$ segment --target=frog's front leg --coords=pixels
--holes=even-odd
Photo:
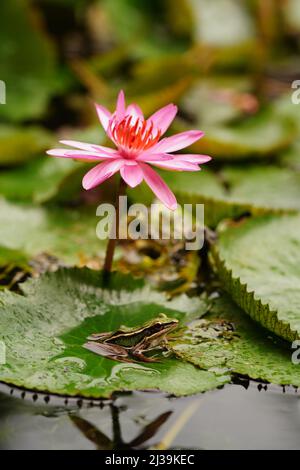
[[[123,362],[134,362],[130,358],[127,349],[121,346],[115,344],[103,343],[98,343],[93,341],[89,341],[83,345],[84,348],[101,356],[106,357],[113,360],[117,360]]]
[[[160,361],[158,359],[149,357],[144,354],[145,350],[144,348],[140,348],[138,344],[136,347],[132,348],[130,352],[130,356],[132,357],[136,360],[142,362],[147,362],[151,363],[158,362]]]

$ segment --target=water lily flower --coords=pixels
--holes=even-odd
[[[97,186],[119,171],[126,184],[133,188],[137,186],[144,180],[156,196],[171,210],[175,210],[177,206],[176,198],[170,189],[158,173],[151,166],[167,170],[178,171],[200,171],[199,165],[207,162],[211,159],[208,155],[185,154],[176,154],[172,153],[191,145],[202,137],[204,133],[198,130],[189,130],[169,137],[161,138],[167,130],[174,119],[178,108],[172,104],[165,106],[146,119],[137,103],[126,106],[124,92],[120,91],[117,101],[116,110],[112,113],[101,105],[95,104],[99,119],[107,135],[115,145],[115,149],[98,145],[69,140],[63,140],[59,143],[73,147],[73,149],[62,148],[49,150],[47,154],[56,157],[68,158],[98,163],[83,178],[83,186],[87,191]]]

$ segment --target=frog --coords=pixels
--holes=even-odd
[[[138,327],[132,327],[120,326],[115,332],[106,332],[94,333],[88,336],[87,341],[83,346],[86,349],[99,355],[115,360],[123,362],[158,362],[159,360],[155,358],[147,356],[146,353],[159,349],[167,349],[167,335],[178,327],[179,322],[178,319],[170,318],[162,313],[155,318]]]

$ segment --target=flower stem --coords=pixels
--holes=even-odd
[[[126,193],[126,184],[124,180],[120,176],[119,186],[116,195],[115,207],[116,211],[115,233],[116,235],[115,237],[111,236],[108,241],[103,269],[104,278],[108,279],[112,266],[113,258],[117,240],[119,235],[119,197]]]

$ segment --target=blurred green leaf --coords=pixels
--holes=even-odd
[[[26,119],[37,118],[44,114],[49,99],[55,92],[59,85],[56,75],[54,50],[49,40],[42,31],[40,20],[27,1],[21,0],[11,0],[1,4],[0,27],[0,61],[1,79],[6,83],[6,104],[0,107],[0,118],[8,119],[12,121],[18,121]]]
[[[50,148],[53,142],[53,138],[51,134],[42,128],[34,126],[24,127],[19,127],[2,124],[0,126],[0,166],[15,166],[28,161],[36,157],[40,152]]]
[[[106,241],[99,240],[96,235],[97,218],[93,209],[89,210],[62,209],[54,207],[50,207],[46,208],[27,204],[14,204],[0,199],[0,218],[1,222],[0,231],[0,246],[9,250],[16,250],[16,253],[21,253],[28,258],[32,258],[42,253],[46,253],[56,257],[64,263],[71,265],[85,265],[89,261],[102,255],[106,245]],[[13,251],[10,251],[8,261],[12,260]]]
[[[237,217],[245,213],[257,214],[289,212],[300,211],[300,174],[288,169],[271,166],[252,165],[240,167],[227,166],[218,173],[214,173],[205,168],[199,173],[173,173],[161,172],[163,177],[175,193],[181,203],[200,203],[205,204],[205,223],[213,227],[224,218]]]

